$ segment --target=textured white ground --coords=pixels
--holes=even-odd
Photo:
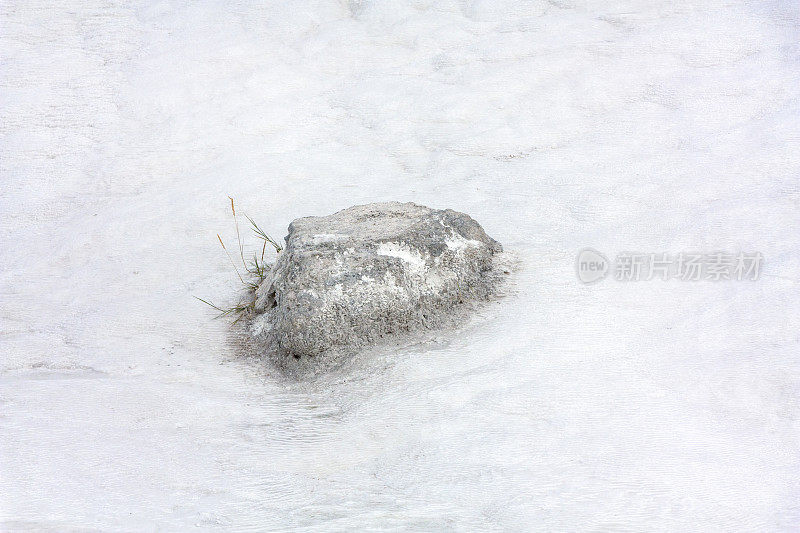
[[[3,1],[0,14],[0,530],[366,530],[795,530],[800,527],[800,15],[796,2],[473,1],[87,2]],[[473,326],[429,344],[364,357],[351,367],[312,383],[290,383],[261,363],[238,358],[227,344],[226,326],[192,296],[231,303],[238,283],[214,234],[234,243],[226,196],[281,238],[290,219],[373,201],[406,200],[469,212],[523,262],[511,296],[487,309]],[[604,251],[762,251],[765,272],[758,282],[577,283],[573,269],[574,254],[585,245]]]

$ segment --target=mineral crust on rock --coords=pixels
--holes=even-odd
[[[436,210],[411,203],[387,202],[351,207],[329,216],[300,218],[290,224],[285,248],[256,293],[254,333],[267,340],[280,354],[297,357],[315,356],[333,348],[362,346],[393,334],[442,325],[463,302],[486,299],[492,294],[497,278],[493,264],[494,256],[503,250],[501,245],[486,234],[479,224],[468,215],[451,210]]]

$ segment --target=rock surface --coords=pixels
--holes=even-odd
[[[290,224],[286,247],[256,292],[254,333],[270,342],[279,353],[297,358],[317,355],[335,347],[359,347],[389,335],[443,324],[461,303],[489,298],[497,281],[493,264],[494,256],[502,250],[501,244],[486,235],[479,224],[467,215],[451,210],[436,210],[411,203],[388,202],[356,206],[325,217],[308,217],[295,220]]]

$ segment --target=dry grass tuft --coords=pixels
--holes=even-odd
[[[241,261],[244,269],[249,275],[249,279],[245,280],[219,234],[217,236],[219,242],[226,254],[237,275],[247,292],[247,296],[238,304],[227,308],[219,306],[196,296],[195,298],[219,312],[217,318],[228,316],[235,316],[234,325],[243,318],[253,313],[255,304],[255,292],[258,287],[265,279],[271,267],[264,259],[267,244],[271,245],[279,255],[283,248],[256,224],[250,216],[244,215],[251,224],[251,228],[258,238],[263,241],[260,257],[254,253],[252,262],[248,263],[244,256],[244,248],[240,233],[235,207],[234,199],[229,196],[231,210],[235,226]]]

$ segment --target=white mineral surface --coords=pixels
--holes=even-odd
[[[432,1],[192,1],[137,2],[9,0],[0,9],[0,530],[303,530],[775,531],[800,528],[800,187],[800,12],[790,1]],[[238,358],[230,345],[227,324],[192,296],[231,305],[240,284],[215,236],[238,253],[226,195],[278,239],[290,220],[371,202],[397,200],[467,212],[523,264],[513,276],[514,293],[489,307],[457,334],[363,357],[346,369],[309,382],[289,381],[256,360]],[[613,258],[618,252],[759,251],[765,256],[761,278],[754,282],[578,282],[573,268],[577,252],[588,245]],[[248,256],[260,249],[243,226]]]

